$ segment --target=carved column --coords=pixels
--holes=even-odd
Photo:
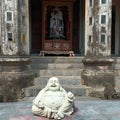
[[[1,0],[0,3],[0,95],[1,95],[5,96],[4,101],[13,101],[19,98],[20,98],[22,88],[32,84],[33,78],[33,74],[31,69],[30,68],[29,48],[29,27],[28,0]]]
[[[4,55],[29,55],[29,17],[28,0],[15,0],[17,1],[11,0],[2,0],[1,3],[1,30],[2,34],[1,35],[1,39],[2,43],[1,48],[2,51],[0,52]]]
[[[111,22],[112,18],[111,13],[111,4],[112,4],[111,0],[88,0],[88,2],[86,2],[86,33],[86,55],[90,55],[103,56],[109,56],[111,53]]]
[[[88,0],[86,3],[86,19],[85,23],[86,27],[85,36],[85,43],[86,55],[84,59],[83,58],[84,69],[82,72],[82,78],[85,84],[89,86],[96,87],[103,87],[107,84],[105,83],[109,83],[114,86],[115,85],[114,80],[114,74],[112,69],[111,66],[114,61],[113,59],[109,57],[111,53],[111,22],[112,18],[111,13],[111,8],[112,0]]]

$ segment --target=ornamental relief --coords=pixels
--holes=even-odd
[[[53,48],[55,50],[60,50],[61,48],[61,43],[57,42],[59,43],[55,42]]]
[[[52,43],[45,43],[44,48],[44,49],[49,50],[53,49],[52,48]]]
[[[70,50],[70,44],[66,43],[64,43],[63,46],[64,50]]]
[[[3,46],[2,50],[3,48],[3,54],[6,55],[16,55],[16,54],[18,51],[18,47],[16,43],[11,41],[7,41],[9,42],[6,42],[2,44]]]

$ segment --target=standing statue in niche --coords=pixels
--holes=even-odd
[[[66,116],[70,116],[74,111],[74,95],[70,92],[67,93],[61,86],[59,82],[59,79],[56,77],[51,77],[48,82],[45,88],[44,88],[38,93],[37,97],[33,100],[32,111],[34,115],[36,115],[46,117],[52,119],[61,119],[65,117]]]
[[[60,38],[64,39],[65,38],[64,35],[64,28],[63,15],[60,9],[61,8],[56,7],[55,9],[54,7],[52,14],[51,12],[50,25],[50,33],[49,38],[56,39],[62,39]]]

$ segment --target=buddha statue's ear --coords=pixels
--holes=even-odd
[[[44,89],[46,92],[48,90],[48,86],[47,85]]]
[[[62,91],[62,87],[60,87],[60,91]]]
[[[60,87],[60,91],[63,91],[63,89],[64,88]]]

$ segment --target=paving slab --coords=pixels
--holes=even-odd
[[[64,118],[63,120],[120,120],[120,101],[106,101],[100,100],[95,101],[95,100],[93,101],[75,101],[75,103],[76,109],[74,114],[69,117]],[[0,120],[50,120],[42,117],[32,115],[31,109],[32,103],[30,102],[15,102],[11,103],[0,103]]]

